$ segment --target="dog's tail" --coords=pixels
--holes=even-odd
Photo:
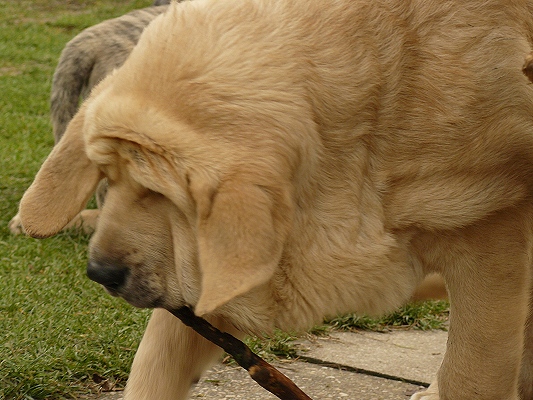
[[[122,16],[102,22],[81,32],[66,45],[61,54],[53,76],[50,101],[51,105],[51,114],[55,143],[60,140],[68,124],[77,111],[81,100],[87,96],[94,85],[95,85],[114,69],[122,65],[137,42],[144,28],[159,14],[166,10],[167,6],[160,6],[136,10]]]

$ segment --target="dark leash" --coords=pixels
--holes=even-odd
[[[312,400],[287,377],[257,355],[245,344],[230,334],[220,331],[204,319],[195,315],[193,311],[187,305],[178,309],[172,310],[168,310],[176,317],[203,337],[221,348],[233,357],[240,366],[247,370],[252,379],[264,388],[282,400]]]

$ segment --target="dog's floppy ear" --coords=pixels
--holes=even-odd
[[[37,174],[32,184],[25,193],[20,203],[19,212],[23,228],[28,235],[35,237],[48,237],[57,233],[63,228],[82,210],[93,193],[101,177],[100,170],[86,157],[83,133],[84,116],[86,107],[82,106],[79,111],[69,124],[63,137],[53,149]]]
[[[287,225],[280,216],[289,212],[282,194],[272,192],[265,187],[235,179],[221,183],[218,187],[214,188],[204,182],[192,179],[190,183],[190,190],[197,203],[199,260],[202,277],[202,285],[200,297],[195,309],[196,315],[204,315],[211,312],[236,297],[270,280],[280,260]]]

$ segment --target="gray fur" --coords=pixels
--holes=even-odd
[[[80,100],[87,96],[92,87],[96,84],[114,69],[122,65],[137,42],[144,28],[158,15],[165,11],[168,7],[164,6],[150,7],[132,11],[122,16],[102,22],[83,31],[67,43],[62,52],[53,77],[51,93],[51,117],[55,142],[60,140],[68,124],[77,111]],[[154,4],[170,3],[165,0],[156,0]]]

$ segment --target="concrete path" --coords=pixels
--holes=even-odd
[[[371,400],[407,400],[412,394],[431,382],[440,366],[446,346],[447,333],[442,331],[425,332],[409,330],[384,333],[368,332],[338,332],[325,337],[303,339],[299,341],[301,359],[296,361],[279,362],[274,365],[292,380],[309,396],[314,400],[330,399]],[[221,400],[225,399],[268,400],[276,400],[277,397],[269,393],[254,382],[241,367],[218,364],[208,371],[191,393],[190,399],[200,399]],[[121,392],[104,394],[97,398],[105,400],[121,400]]]

